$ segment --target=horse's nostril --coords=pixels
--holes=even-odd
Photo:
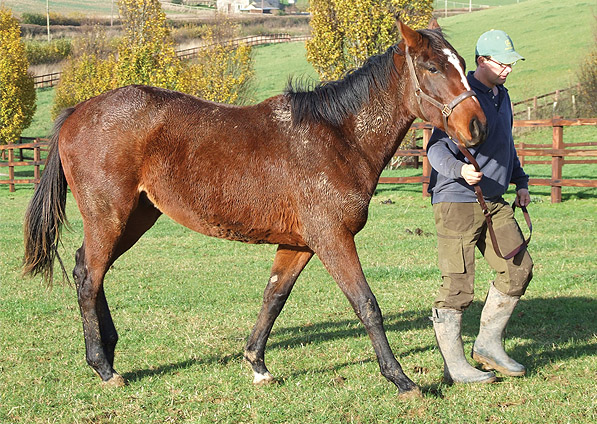
[[[485,139],[486,135],[486,130],[485,126],[477,117],[473,117],[470,122],[469,127],[471,135],[472,140],[474,144],[478,144],[482,143]]]

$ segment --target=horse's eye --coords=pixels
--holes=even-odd
[[[432,66],[428,68],[428,71],[433,74],[437,73],[439,72],[437,68]]]

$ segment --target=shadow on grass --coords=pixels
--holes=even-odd
[[[594,338],[597,331],[597,301],[590,297],[562,297],[560,298],[538,298],[521,300],[509,324],[506,337],[519,339],[523,342],[509,349],[509,354],[527,367],[529,375],[537,374],[539,370],[556,361],[565,361],[596,354],[597,348]],[[308,344],[320,344],[333,340],[358,337],[366,334],[363,327],[354,327],[357,320],[356,315],[354,320],[326,321],[313,324],[308,326],[274,327],[272,339],[276,340],[267,346],[267,350],[280,349],[290,349]],[[130,372],[123,375],[128,381],[138,381],[150,376],[167,374],[199,364],[226,364],[230,362],[243,360],[243,352],[222,356],[213,355],[164,365],[151,369],[144,369]],[[425,330],[429,332],[428,340],[434,340],[431,322],[428,317],[431,313],[426,310],[384,314],[385,331]],[[481,302],[474,302],[463,315],[462,333],[465,340],[465,350],[468,355],[471,342],[477,334],[480,313],[483,306]],[[395,353],[402,357],[427,351],[435,346],[435,341],[429,344],[410,349],[406,346],[393,346]],[[343,368],[363,362],[363,359],[327,367],[322,367],[320,371],[339,371]],[[436,397],[442,397],[441,385],[423,386],[423,392]],[[295,370],[294,377],[313,370]],[[376,360],[373,356],[365,362]]]

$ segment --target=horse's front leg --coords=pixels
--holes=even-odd
[[[369,286],[363,273],[354,242],[354,236],[347,231],[340,234],[326,234],[321,236],[317,243],[318,247],[314,250],[326,268],[330,273],[350,302],[358,317],[362,321],[371,340],[377,357],[382,375],[396,385],[403,396],[421,396],[420,388],[405,375],[399,363],[396,359],[389,345],[385,332],[382,315],[376,299]]]
[[[244,356],[251,366],[254,373],[254,384],[264,384],[273,381],[273,377],[269,372],[265,364],[264,357],[265,347],[272,328],[276,319],[281,311],[300,273],[309,261],[314,253],[309,249],[280,245],[275,256],[270,278],[264,293],[263,302],[257,321],[247,343]]]

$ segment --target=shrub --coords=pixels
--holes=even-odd
[[[50,42],[40,41],[27,41],[25,44],[25,49],[27,58],[30,65],[34,65],[59,62],[66,59],[72,51],[72,44],[71,40],[65,39],[55,39]]]
[[[68,16],[53,12],[50,12],[50,25],[75,26],[80,26],[81,22],[85,20],[84,16],[75,14],[71,16]],[[39,13],[23,13],[21,16],[21,20],[23,24],[30,24],[42,26],[47,26],[47,15]]]
[[[23,24],[30,24],[44,26],[47,24],[47,18],[45,14],[35,13],[23,13],[21,16],[21,20]]]
[[[28,72],[28,64],[23,43],[20,37],[20,27],[19,23],[8,9],[0,6],[0,143],[9,143],[17,140],[23,129],[27,128],[31,122],[36,109],[36,93],[34,87],[33,78]]]
[[[580,84],[579,91],[579,108],[580,113],[586,116],[595,117],[597,116],[597,37],[597,24],[595,28],[594,44],[581,65],[578,74],[578,79]]]

